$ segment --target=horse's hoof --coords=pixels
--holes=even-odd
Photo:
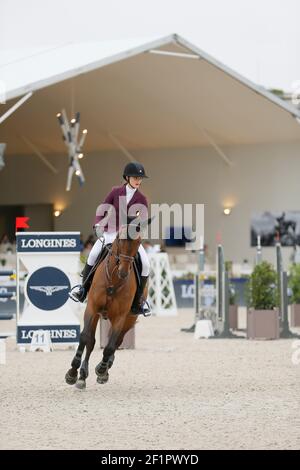
[[[66,383],[70,385],[74,385],[75,384],[77,380],[77,374],[78,376],[77,372],[75,376],[70,375],[68,370],[65,376],[65,379]]]
[[[76,383],[76,388],[81,390],[86,388],[86,383],[84,379],[79,379]]]
[[[98,375],[97,379],[97,383],[102,384],[103,384],[107,383],[109,378],[109,375],[106,371],[106,373],[102,375]]]
[[[99,365],[95,367],[95,372],[97,376],[100,376],[105,375],[105,374],[107,370],[107,369],[105,366],[101,372],[102,365]]]

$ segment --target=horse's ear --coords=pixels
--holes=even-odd
[[[154,219],[154,215],[153,217],[151,217],[142,222],[141,222],[140,226],[141,224],[141,228],[142,230],[146,227],[151,224]]]
[[[128,225],[137,219],[135,218],[137,217],[132,216],[127,216],[127,223]]]

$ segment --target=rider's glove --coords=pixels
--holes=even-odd
[[[103,227],[99,224],[95,224],[93,228],[94,228],[94,230],[95,234],[98,239],[102,237],[104,232],[104,231]]]

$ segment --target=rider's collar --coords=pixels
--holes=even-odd
[[[135,188],[131,186],[129,182],[128,182],[126,186],[126,191],[127,189],[131,192],[135,192],[138,188]]]

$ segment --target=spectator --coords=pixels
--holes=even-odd
[[[11,249],[13,248],[11,243],[9,239],[7,234],[3,234],[3,235],[0,240],[0,253],[6,253],[14,251]]]

